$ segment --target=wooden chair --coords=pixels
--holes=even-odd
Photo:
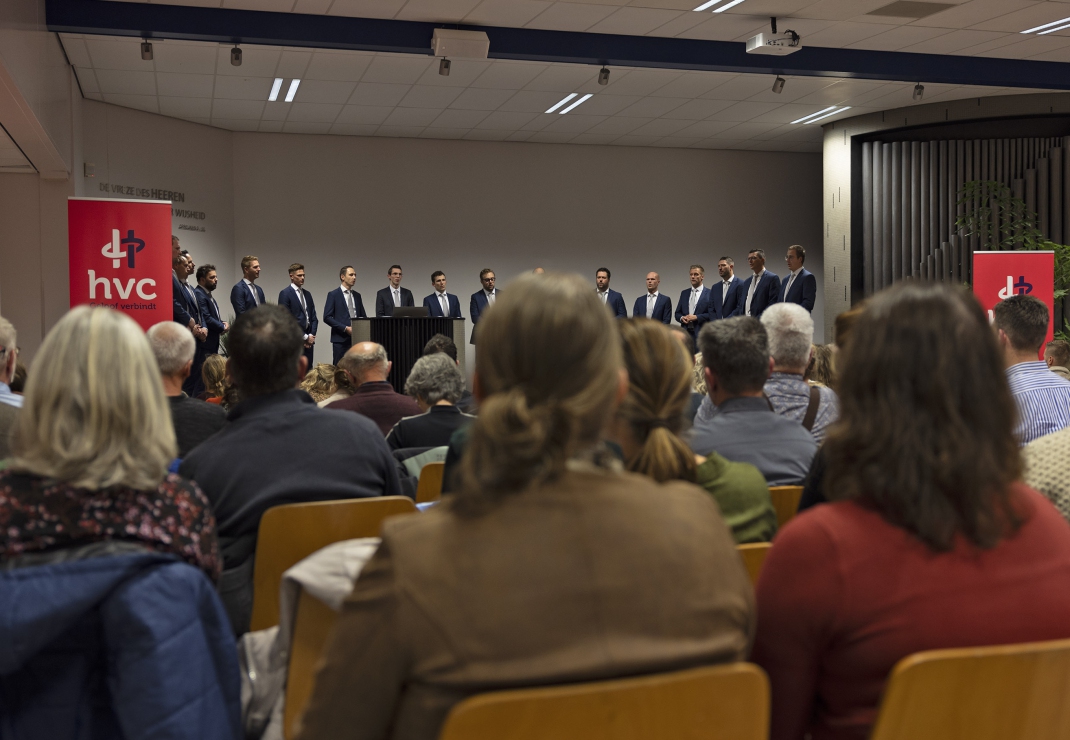
[[[261,518],[256,549],[253,582],[253,605],[250,629],[254,631],[271,627],[278,623],[278,602],[280,585],[283,572],[314,552],[330,544],[349,539],[379,536],[381,522],[389,516],[417,512],[413,501],[406,496],[386,497],[329,501],[285,505],[271,508]]]
[[[1054,740],[1070,737],[1070,639],[1047,642],[989,647],[938,650],[914,654],[902,660],[894,668],[885,692],[871,740],[947,740],[954,739],[985,740]]]
[[[778,524],[778,529],[782,527],[796,515],[803,490],[803,486],[776,486],[769,488],[773,506],[776,512]]]
[[[302,590],[300,594],[292,638],[287,680],[283,726],[284,737],[288,740],[296,735],[297,723],[304,711],[312,692],[315,672],[326,646],[328,637],[339,615],[321,601]]]
[[[772,543],[753,543],[737,545],[737,549],[742,559],[751,581],[752,585],[756,585],[765,560],[769,553],[772,547]]]
[[[444,461],[425,464],[420,473],[416,497],[416,503],[426,503],[438,501],[441,496],[445,465]]]
[[[468,698],[454,707],[444,725],[438,740],[546,740],[661,740],[767,740],[769,719],[769,684],[763,671],[751,663],[738,663],[663,674],[591,683],[493,692]]]

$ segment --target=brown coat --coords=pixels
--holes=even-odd
[[[753,591],[715,501],[699,489],[686,483],[657,484],[642,476],[591,469],[568,473],[552,485],[507,498],[483,517],[465,519],[453,513],[448,502],[426,513],[392,519],[383,526],[383,544],[362,573],[332,635],[299,738],[433,740],[452,706],[470,694],[507,688],[605,679],[745,659],[754,629]]]
[[[422,411],[413,399],[408,396],[397,393],[388,382],[367,382],[360,385],[354,393],[347,398],[330,403],[326,408],[357,412],[371,419],[377,424],[385,437],[399,420],[405,417],[419,415]]]

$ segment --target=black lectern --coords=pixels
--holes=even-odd
[[[465,374],[465,348],[464,319],[457,319],[437,317],[415,318],[385,317],[381,318],[352,319],[352,343],[368,341],[379,343],[386,349],[388,357],[392,364],[389,381],[397,392],[403,393],[405,381],[417,359],[421,356],[425,344],[434,334],[441,333],[452,338],[457,346],[460,370]]]

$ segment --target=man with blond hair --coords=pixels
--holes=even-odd
[[[17,335],[14,326],[4,318],[0,316],[0,461],[11,455],[10,436],[23,403],[23,396],[12,393],[10,384],[14,375],[17,362]]]

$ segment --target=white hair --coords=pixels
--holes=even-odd
[[[810,313],[796,303],[777,303],[767,308],[762,314],[760,319],[767,332],[770,353],[777,367],[793,370],[804,370],[809,361],[814,330],[814,323]]]
[[[456,363],[444,353],[436,353],[431,355],[420,357],[414,365],[406,381],[404,388],[406,394],[414,398],[422,399],[429,405],[434,405],[443,399],[455,405],[464,393],[464,379]]]
[[[147,337],[156,361],[162,375],[169,376],[174,376],[181,372],[185,365],[193,360],[196,350],[195,340],[189,330],[185,327],[172,321],[166,321],[154,325],[147,331]]]

